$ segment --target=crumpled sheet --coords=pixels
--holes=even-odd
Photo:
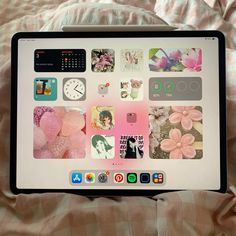
[[[230,185],[236,185],[236,83],[236,28],[236,2],[232,0],[177,0],[148,0],[144,1],[134,0],[127,1],[123,0],[53,0],[32,0],[1,0],[0,7],[0,112],[0,235],[54,235],[58,236],[71,235],[125,235],[171,235],[236,235],[236,192],[234,187],[225,194],[206,191],[185,191],[160,194],[152,198],[140,197],[89,198],[70,194],[56,193],[35,194],[27,195],[22,194],[15,196],[9,191],[9,139],[10,87],[10,38],[16,31],[60,30],[61,25],[70,23],[81,24],[150,24],[167,23],[182,29],[217,29],[223,31],[226,36],[227,48],[227,66],[228,140],[229,154],[228,163],[229,171],[228,180]]]

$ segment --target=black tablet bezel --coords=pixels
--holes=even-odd
[[[117,189],[65,189],[19,189],[16,185],[16,162],[17,158],[16,154],[17,134],[17,79],[18,44],[18,40],[24,38],[99,38],[118,38],[127,37],[131,38],[142,37],[186,37],[217,37],[219,44],[219,94],[220,128],[220,181],[221,185],[220,188],[212,191],[225,192],[227,188],[227,162],[226,155],[227,157],[226,142],[226,107],[225,62],[225,39],[223,34],[218,31],[180,31],[144,32],[138,31],[136,32],[23,32],[17,33],[12,37],[11,48],[11,108],[10,137],[10,187],[12,192],[16,194],[23,193],[27,194],[32,193],[55,192],[63,192],[79,194],[83,195],[96,196],[100,195],[113,196],[115,195],[152,196],[156,194],[171,191],[179,191],[177,190],[159,190],[161,189],[153,190],[154,189],[146,190],[135,189],[129,190],[120,190],[118,186]]]

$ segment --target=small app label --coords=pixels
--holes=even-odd
[[[85,183],[95,183],[95,174],[93,173],[85,173]]]
[[[71,176],[71,180],[72,184],[80,184],[82,181],[82,173],[78,172],[79,171],[76,171],[72,172]]]
[[[136,183],[137,181],[137,174],[135,173],[128,173],[127,176],[127,182],[130,183]]]
[[[153,176],[153,183],[158,184],[162,184],[164,180],[164,178],[163,173],[154,173]]]
[[[114,182],[117,183],[124,183],[124,174],[122,173],[115,173],[114,176]]]
[[[150,183],[150,174],[148,173],[141,173],[140,176],[140,182],[143,183]]]

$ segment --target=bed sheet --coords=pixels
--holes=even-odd
[[[227,49],[227,90],[228,120],[227,124],[228,134],[228,145],[229,149],[228,160],[229,173],[228,177],[229,185],[236,185],[236,36],[236,2],[232,0],[182,0],[178,1],[170,0],[148,0],[144,1],[134,0],[127,1],[123,0],[43,0],[39,1],[35,0],[2,0],[0,4],[0,109],[0,235],[102,235],[184,235],[236,235],[236,192],[234,186],[225,194],[203,191],[187,191],[166,193],[158,195],[152,198],[139,197],[89,198],[70,194],[52,193],[24,195],[13,195],[9,189],[9,127],[10,105],[10,38],[16,32],[20,31],[59,30],[63,24],[155,24],[159,23],[164,24],[168,23],[181,29],[219,29],[226,35]]]

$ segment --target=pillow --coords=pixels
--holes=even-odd
[[[48,23],[44,25],[41,29],[41,31],[56,31],[60,30],[63,25],[145,25],[158,24],[167,25],[167,23],[157,16],[152,12],[139,8],[131,6],[127,6],[118,4],[90,3],[76,3],[72,5],[67,6],[62,9],[60,8],[55,11],[55,14]]]

